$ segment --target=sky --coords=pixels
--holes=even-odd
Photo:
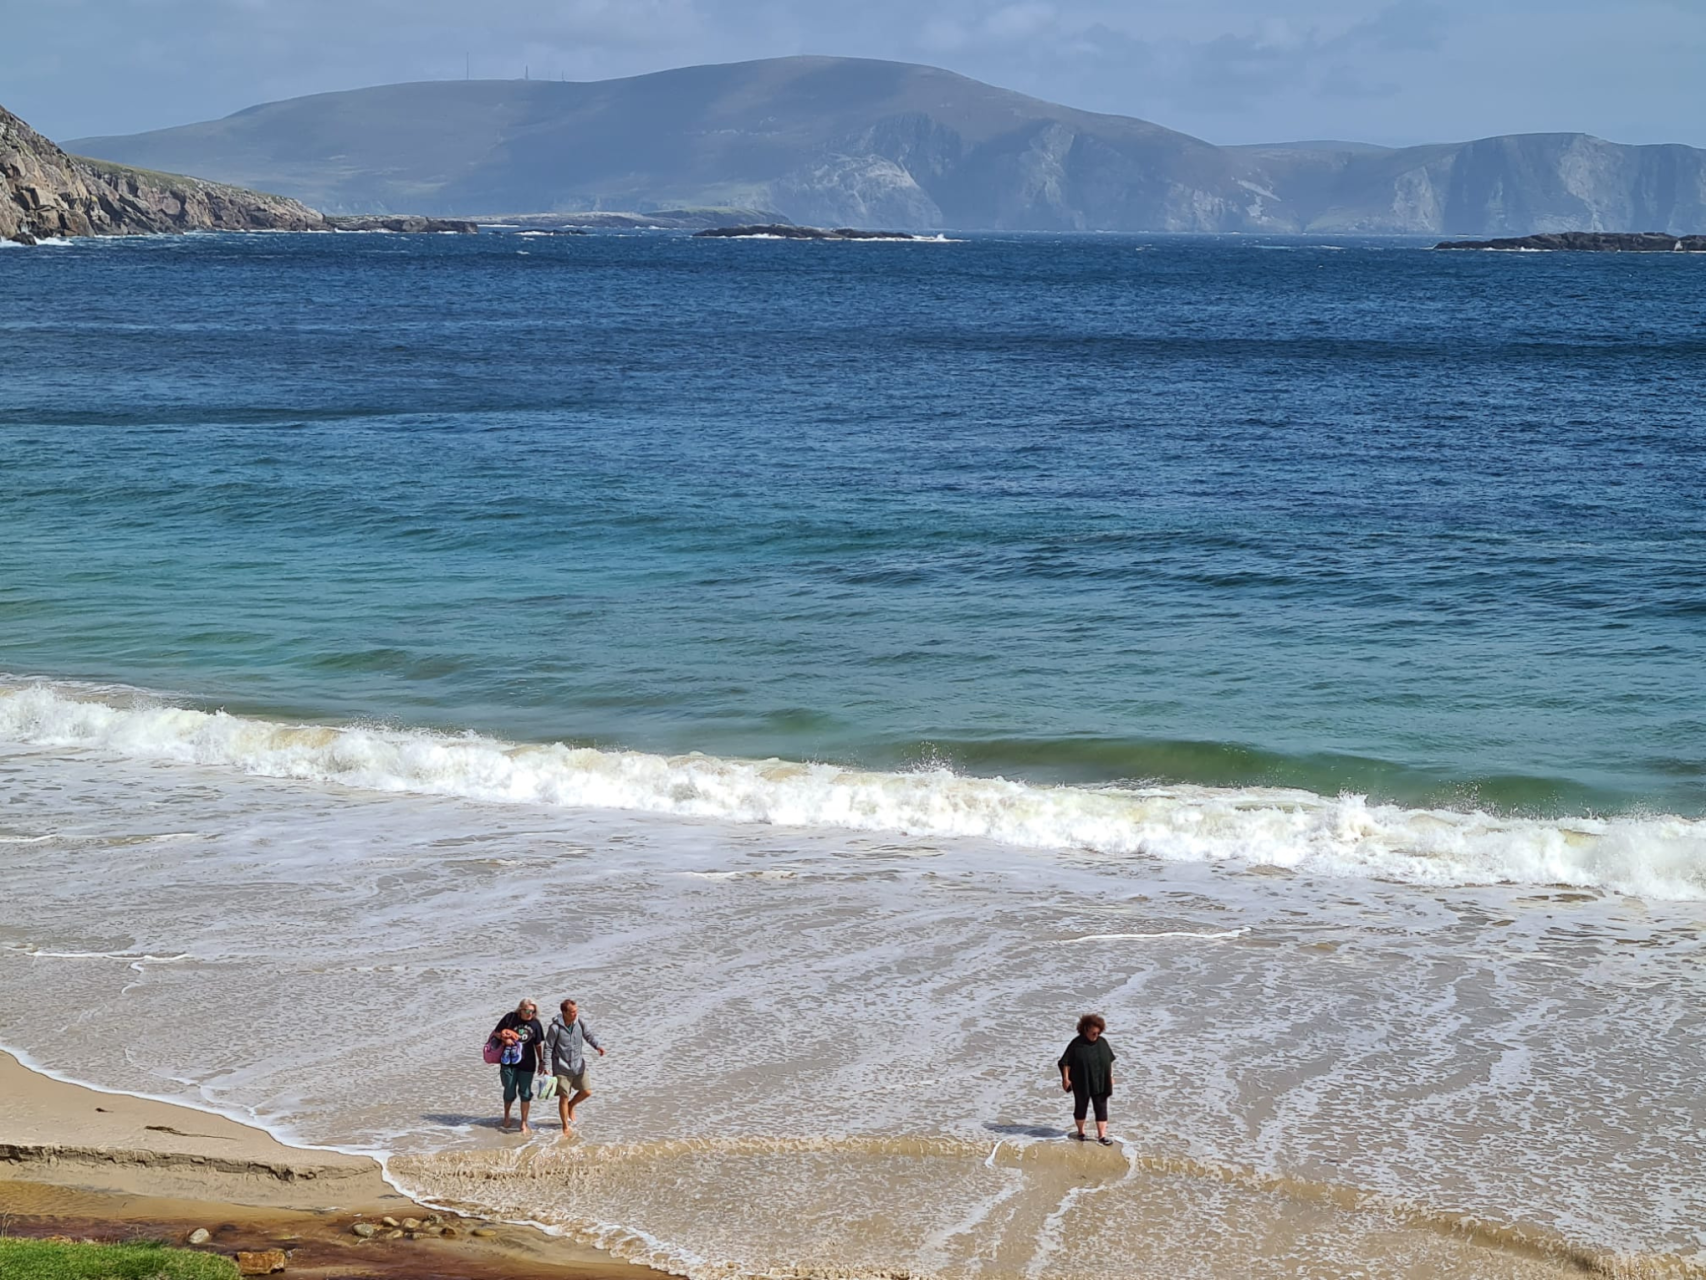
[[[443,0],[0,0],[0,102],[55,139],[125,133],[218,117],[256,103],[303,94],[408,80],[515,77],[601,79],[694,64],[806,53],[873,57],[932,64],[1077,108],[1137,116],[1222,144],[1336,138],[1399,145],[1519,132],[1589,132],[1621,143],[1706,143],[1706,0],[1088,0],[510,0],[496,5]]]

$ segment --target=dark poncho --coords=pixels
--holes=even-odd
[[[1092,1042],[1080,1034],[1067,1047],[1057,1065],[1068,1071],[1073,1089],[1096,1097],[1110,1094],[1112,1090],[1111,1069],[1116,1056],[1104,1036]]]

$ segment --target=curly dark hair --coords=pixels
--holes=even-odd
[[[1099,1033],[1106,1031],[1106,1021],[1100,1014],[1088,1013],[1079,1018],[1077,1025],[1077,1033],[1083,1036],[1091,1026],[1095,1027]]]

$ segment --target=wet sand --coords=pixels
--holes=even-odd
[[[112,1240],[155,1238],[182,1245],[196,1228],[209,1230],[208,1252],[279,1248],[289,1251],[288,1274],[306,1277],[371,1276],[434,1280],[608,1280],[645,1271],[533,1230],[436,1213],[446,1234],[380,1232],[369,1240],[353,1234],[353,1223],[432,1218],[436,1212],[395,1191],[384,1179],[378,1162],[367,1157],[287,1146],[262,1131],[207,1112],[129,1096],[108,1094],[50,1079],[0,1052],[0,1223],[11,1236]]]

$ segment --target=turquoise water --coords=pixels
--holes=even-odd
[[[538,240],[488,234],[475,238],[204,236],[0,252],[0,291],[18,300],[1,318],[0,669],[15,676],[117,682],[255,716],[478,731],[510,739],[956,771],[1039,781],[1284,785],[1398,802],[1519,813],[1706,812],[1706,262],[1658,257],[1437,254],[1407,243],[1024,237],[913,245],[820,245],[639,236]]]

